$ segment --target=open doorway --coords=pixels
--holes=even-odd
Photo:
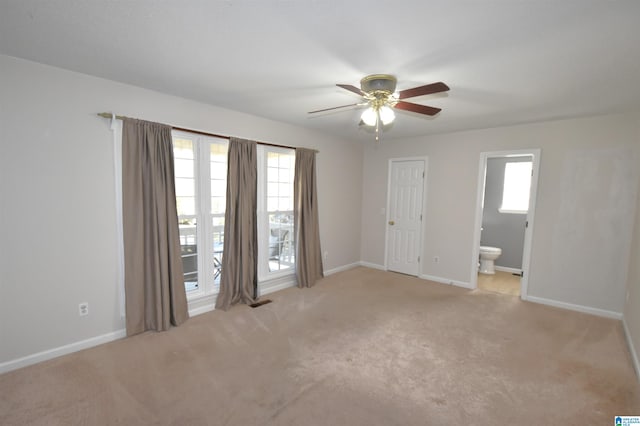
[[[533,224],[538,176],[540,149],[525,150],[492,152],[482,153],[480,159],[474,240],[470,281],[472,287],[525,298],[527,294]]]

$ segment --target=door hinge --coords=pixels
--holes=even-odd
[[[422,221],[422,213],[420,216],[420,221]]]
[[[525,224],[525,228],[528,228],[528,221],[526,221]]]
[[[420,262],[420,255],[418,258],[418,262]]]
[[[424,178],[425,177],[425,173],[423,170],[422,177]]]

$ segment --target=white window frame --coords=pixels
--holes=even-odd
[[[267,201],[267,153],[272,152],[296,155],[295,150],[265,145],[257,145],[257,211],[258,243],[258,280],[260,283],[285,277],[292,276],[295,274],[295,253],[294,256],[294,265],[290,268],[284,270],[274,271],[269,271],[269,236],[270,232],[269,227],[269,215]],[[293,244],[291,248],[295,252],[295,241],[293,233],[294,225],[293,223],[290,237]]]
[[[214,261],[214,247],[212,218],[220,215],[211,213],[211,182],[210,149],[211,144],[225,145],[228,149],[228,140],[184,131],[172,130],[172,137],[191,140],[193,144],[194,154],[195,196],[196,202],[195,208],[197,251],[198,289],[187,292],[187,300],[191,302],[198,299],[219,294],[219,283],[215,283],[214,274],[215,270]]]
[[[533,171],[533,165],[532,161],[507,161],[505,165],[503,183],[503,189],[501,207],[497,210],[501,213],[508,214],[527,214],[529,207],[529,197],[531,185],[531,179]],[[504,208],[505,204],[508,204],[508,200],[509,194],[513,188],[508,188],[509,185],[508,180],[508,170],[510,165],[522,165],[527,163],[529,166],[529,178],[528,185],[519,188],[514,190],[526,195],[527,209]],[[507,207],[511,207],[509,204]]]

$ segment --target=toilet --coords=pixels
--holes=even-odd
[[[500,248],[493,247],[487,246],[480,246],[480,261],[479,272],[485,274],[495,274],[494,261],[501,255],[502,251]]]

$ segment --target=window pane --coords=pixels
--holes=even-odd
[[[215,143],[210,145],[210,159],[211,179],[224,180],[226,181],[227,167],[227,145]]]
[[[199,289],[198,278],[197,245],[197,227],[195,218],[179,218],[179,225],[181,252],[185,284],[185,288],[187,292]]]
[[[279,165],[279,158],[280,154],[275,152],[268,152],[267,155],[267,163],[268,167],[278,167]]]
[[[218,142],[210,144],[210,161],[222,163],[226,164],[227,158],[228,144],[224,142]]]
[[[228,141],[204,136],[184,134],[180,132],[173,132],[173,142],[176,194],[180,234],[181,250],[186,290],[191,292],[198,290],[207,294],[215,292],[215,287],[219,284],[223,243],[227,164]],[[206,233],[206,238],[197,239],[198,231],[203,237]],[[211,201],[211,213],[207,213]],[[196,217],[199,223],[196,227]]]
[[[279,200],[279,209],[277,210],[284,211],[293,210],[293,202],[292,198],[286,197],[280,197]]]
[[[293,232],[293,179],[295,159],[295,151],[270,150],[265,150],[266,162],[260,172],[265,174],[261,189],[267,193],[261,195],[266,202],[267,228],[263,235],[269,240],[260,242],[267,251],[267,264],[269,272],[281,271],[293,268],[295,264],[294,237]],[[263,248],[260,253],[264,253]]]
[[[212,216],[211,220],[212,222],[213,260],[213,276],[215,285],[219,285],[222,271],[222,260],[224,240],[224,216]]]
[[[278,180],[278,170],[277,168],[269,167],[267,170],[267,182],[277,182]]]
[[[222,244],[224,240],[223,235],[224,237],[224,227],[225,219],[224,215],[212,215],[212,228],[215,236],[214,241],[218,243]]]
[[[225,209],[226,184],[227,172],[227,143],[212,143],[209,148],[210,168],[210,180],[211,202],[211,214],[217,214],[224,213]]]
[[[174,158],[190,159],[194,159],[193,143],[191,140],[179,138],[174,138],[173,141]]]
[[[268,197],[267,200],[267,210],[270,211],[277,211],[278,209],[278,198],[276,197]]]
[[[226,192],[226,181],[223,180],[213,179],[211,181],[211,195],[214,196],[224,196]]]
[[[177,209],[178,217],[195,215],[195,170],[195,161],[194,146],[191,140],[183,138],[173,138],[174,165],[175,169],[175,180]]]
[[[292,189],[292,184],[287,182],[288,183],[281,183],[280,182],[278,191],[279,189],[278,195],[281,197],[285,197],[292,196],[292,192],[293,188]]]
[[[177,196],[186,196],[191,197],[195,196],[195,183],[194,179],[190,178],[176,178],[175,183],[176,187],[175,188]]]
[[[282,182],[291,182],[290,175],[292,174],[292,170],[288,169],[279,169],[279,181]]]
[[[194,178],[194,161],[189,159],[182,159],[176,158],[174,161],[175,174],[176,178]]]
[[[269,214],[269,272],[285,270],[291,268],[295,265],[295,257],[293,237],[293,212],[284,212],[280,213]]]
[[[177,206],[177,210],[178,216],[189,215],[196,215],[195,208],[195,197],[181,197],[176,197]]]
[[[267,186],[267,193],[268,197],[277,197],[278,195],[278,188],[279,188],[277,183],[268,183]]]
[[[528,211],[532,168],[532,162],[509,162],[505,164],[505,169],[502,205],[500,210],[524,213]]]
[[[211,258],[212,266],[213,282],[217,289],[220,283],[222,268],[222,260],[224,237],[224,216],[226,204],[227,155],[228,147],[228,143],[220,141],[220,142],[211,143],[209,147],[210,175],[211,214],[210,218],[211,230],[211,241],[213,245]]]
[[[211,202],[211,214],[217,214],[224,213],[226,206],[226,182],[222,181],[211,181],[211,195],[212,193]]]
[[[224,214],[226,206],[226,197],[211,197],[211,213],[214,214]]]
[[[227,174],[227,170],[226,165],[225,165],[218,163],[211,163],[211,179],[215,179],[226,180]]]

